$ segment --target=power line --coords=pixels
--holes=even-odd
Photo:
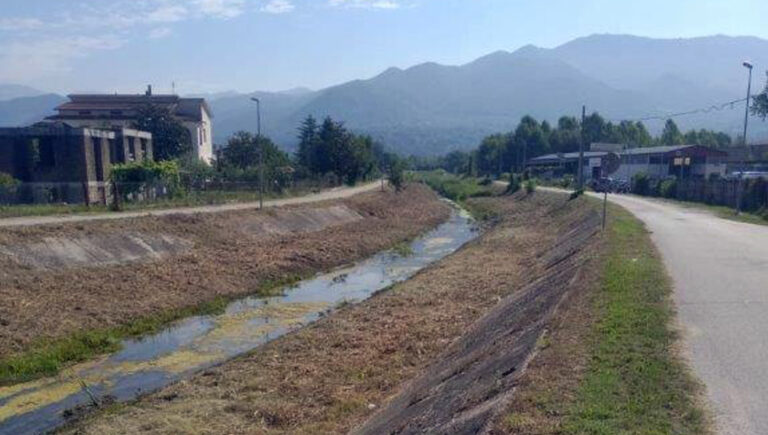
[[[661,115],[656,115],[633,119],[615,119],[611,121],[616,122],[627,121],[636,122],[641,122],[657,120],[663,121],[674,118],[684,116],[703,113],[709,113],[729,109],[733,110],[735,104],[746,102],[747,98],[742,98],[735,100],[715,105],[711,105],[706,107],[688,111]]]

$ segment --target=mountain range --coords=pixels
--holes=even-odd
[[[582,104],[611,120],[636,119],[704,108],[746,97],[747,72],[741,63],[748,59],[756,65],[753,92],[758,92],[764,84],[763,70],[768,67],[768,41],[753,37],[714,36],[685,39],[655,39],[625,35],[592,35],[549,49],[527,45],[513,52],[499,51],[460,66],[425,63],[406,69],[391,68],[370,79],[353,81],[316,91],[300,88],[283,92],[225,93],[207,96],[214,113],[214,134],[217,143],[223,143],[230,134],[240,129],[255,130],[256,108],[250,97],[261,98],[263,131],[289,150],[296,144],[296,129],[303,118],[310,115],[320,118],[328,116],[344,121],[351,130],[370,134],[393,150],[406,154],[428,155],[475,147],[484,135],[513,129],[521,117],[527,114],[554,122],[562,115],[580,115]],[[725,131],[735,136],[740,133],[744,111],[743,103],[675,118],[681,128],[706,128]],[[0,126],[38,119],[61,97],[52,95],[29,95],[0,103]],[[750,136],[751,140],[768,139],[768,124],[755,120]],[[646,122],[652,131],[659,131],[664,120]]]

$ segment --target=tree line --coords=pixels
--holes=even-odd
[[[299,180],[309,180],[324,184],[352,184],[384,175],[388,176],[396,188],[401,185],[405,162],[395,154],[386,152],[383,146],[367,135],[358,135],[348,130],[343,123],[328,117],[319,123],[313,116],[307,117],[298,128],[299,147],[294,155],[280,149],[269,137],[244,131],[237,132],[230,136],[225,144],[217,149],[215,162],[211,165],[199,161],[193,153],[191,138],[187,129],[163,106],[149,105],[141,110],[133,127],[152,133],[155,161],[174,161],[178,163],[182,184],[193,188],[214,182],[221,184],[254,184],[260,181],[260,163],[263,155],[265,186],[267,190],[279,191]],[[125,170],[141,175],[155,173],[152,162],[128,164]]]
[[[591,143],[617,143],[635,147],[644,147],[666,145],[696,144],[718,148],[730,145],[733,141],[728,134],[704,129],[681,132],[676,123],[671,119],[667,121],[661,134],[656,137],[652,136],[643,123],[638,121],[622,121],[618,123],[607,121],[597,112],[585,117],[583,124],[576,117],[562,116],[554,127],[546,120],[540,122],[531,116],[524,116],[513,131],[486,136],[476,149],[470,152],[454,151],[443,156],[435,158],[415,159],[414,166],[421,169],[430,169],[441,168],[454,173],[464,172],[482,176],[491,175],[499,175],[506,172],[522,172],[528,160],[545,154],[577,152],[583,137],[587,149]]]

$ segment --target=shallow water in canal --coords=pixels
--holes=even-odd
[[[91,403],[91,394],[98,400],[108,396],[119,401],[130,400],[200,371],[257,348],[263,344],[314,321],[341,303],[358,302],[395,283],[406,280],[420,270],[454,252],[479,234],[476,225],[465,211],[456,208],[448,221],[411,243],[411,252],[405,257],[388,250],[348,267],[314,277],[287,288],[282,296],[266,298],[250,297],[231,303],[222,315],[190,317],[175,323],[161,333],[134,340],[126,340],[121,350],[111,355],[69,368],[56,377],[0,388],[0,434],[40,433],[53,429],[64,423],[66,410]]]

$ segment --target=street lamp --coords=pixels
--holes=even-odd
[[[261,125],[260,102],[259,98],[252,97],[251,100],[257,104],[257,136],[256,140],[259,147],[259,208],[263,210],[264,179],[264,155],[263,144],[261,136]]]

